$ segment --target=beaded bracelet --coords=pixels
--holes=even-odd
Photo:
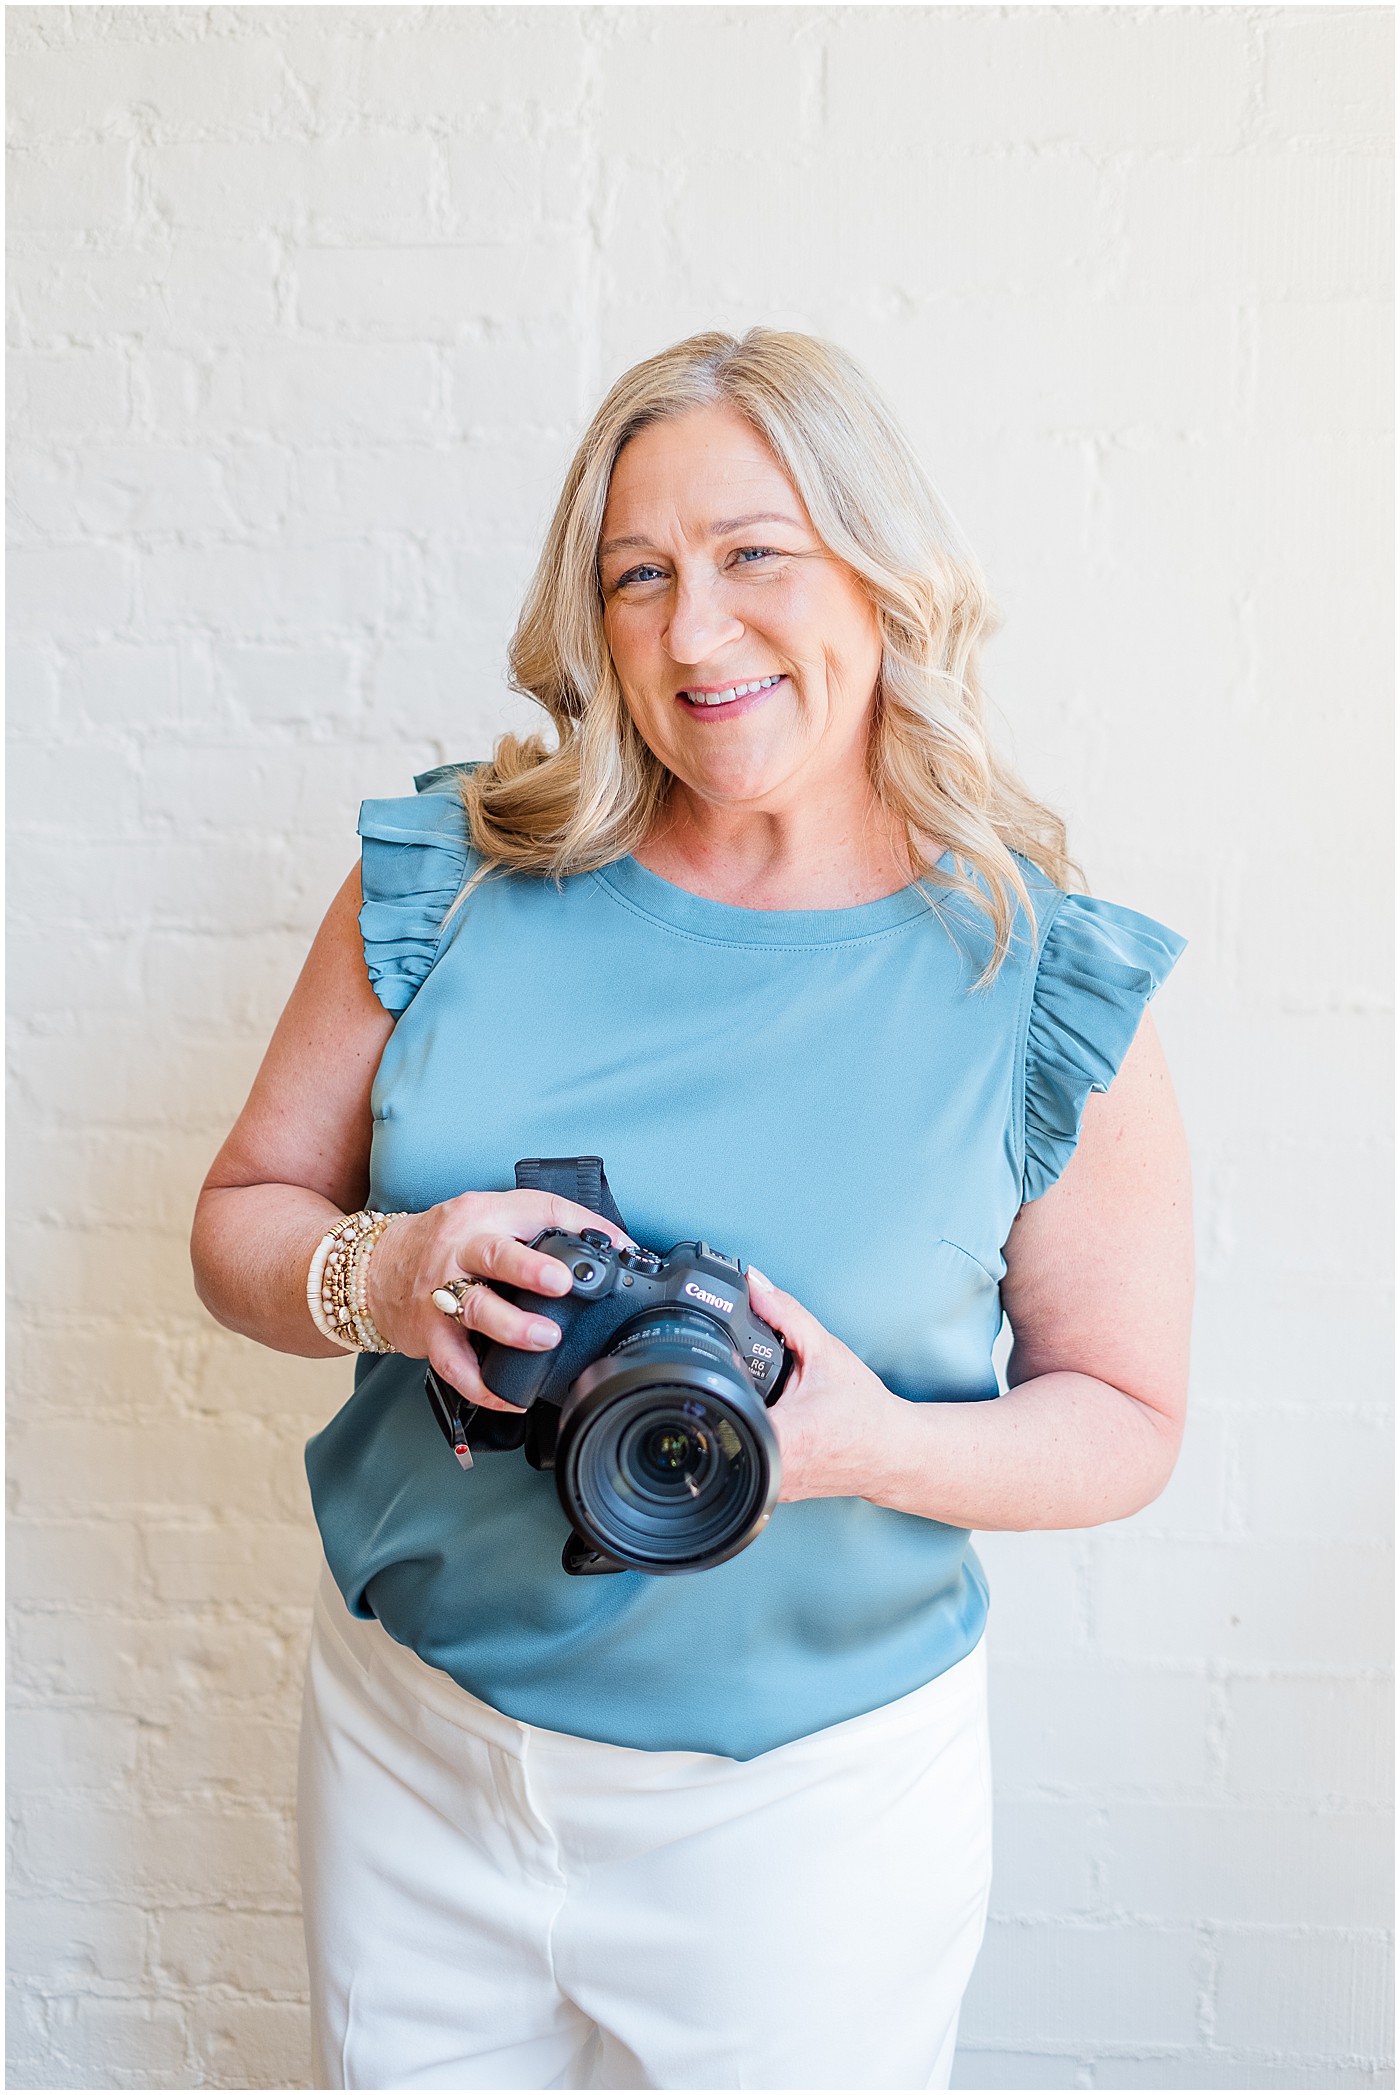
[[[314,1322],[323,1335],[346,1350],[388,1353],[396,1350],[380,1333],[370,1313],[367,1294],[367,1266],[375,1244],[389,1222],[401,1216],[364,1209],[344,1217],[322,1238],[312,1257],[306,1283],[307,1304]]]

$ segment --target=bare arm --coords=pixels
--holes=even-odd
[[[357,920],[361,897],[358,867],[333,900],[274,1033],[247,1102],[207,1175],[196,1210],[190,1251],[200,1300],[221,1323],[278,1350],[314,1357],[337,1356],[340,1350],[318,1332],[305,1303],[305,1278],[316,1244],[338,1216],[361,1207],[368,1192],[372,1080],[393,1023],[374,995],[365,967]]]
[[[305,1283],[314,1249],[338,1216],[362,1207],[368,1194],[373,1079],[394,1024],[370,987],[359,930],[360,876],[356,868],[334,899],[278,1024],[243,1110],[209,1171],[196,1210],[190,1246],[197,1292],[216,1320],[274,1349],[310,1357],[340,1357],[340,1349],[318,1331],[306,1303]],[[447,1280],[469,1276],[499,1279],[546,1294],[564,1295],[572,1282],[564,1264],[528,1249],[524,1241],[551,1224],[602,1228],[621,1242],[624,1234],[578,1204],[539,1192],[469,1192],[391,1224],[374,1247],[367,1275],[371,1311],[380,1330],[398,1351],[425,1360],[472,1401],[508,1410],[482,1386],[467,1332],[431,1304],[432,1291]],[[540,1351],[558,1342],[558,1327],[546,1318],[528,1316],[488,1289],[474,1287],[465,1300],[471,1327],[510,1344]]]
[[[1172,1472],[1184,1424],[1193,1279],[1189,1167],[1183,1130],[1156,1032],[1147,1016],[1109,1091],[1088,1100],[1079,1146],[1059,1182],[1019,1214],[1007,1243],[1003,1298],[1014,1336],[1007,1395],[981,1404],[912,1404],[899,1399],[791,1298],[760,1283],[755,1306],[785,1332],[800,1354],[799,1373],[773,1413],[784,1460],[783,1498],[853,1494],[901,1510],[983,1530],[1085,1526],[1125,1517],[1156,1498]]]

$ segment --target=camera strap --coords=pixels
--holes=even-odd
[[[515,1166],[516,1189],[543,1190],[575,1202],[593,1211],[623,1230],[627,1227],[610,1191],[600,1155],[561,1158],[530,1157],[519,1160]]]

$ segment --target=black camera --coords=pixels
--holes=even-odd
[[[522,1417],[471,1405],[429,1369],[426,1386],[438,1423],[465,1468],[478,1454],[522,1447],[533,1467],[554,1472],[559,1497],[574,1530],[564,1550],[563,1569],[574,1574],[631,1569],[662,1575],[707,1569],[738,1553],[762,1531],[777,1497],[781,1475],[777,1442],[765,1411],[781,1394],[792,1360],[782,1340],[752,1309],[742,1264],[699,1241],[680,1241],[665,1253],[613,1245],[603,1232],[548,1229],[530,1246],[562,1261],[573,1275],[571,1293],[561,1299],[498,1283],[496,1291],[527,1311],[552,1317],[563,1333],[555,1350],[535,1354],[474,1335],[484,1383],[492,1393],[525,1409]],[[620,1224],[598,1159],[528,1159],[517,1166],[517,1182],[566,1193]]]

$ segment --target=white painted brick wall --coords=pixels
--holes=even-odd
[[[1387,887],[1391,17],[1382,8],[128,8],[9,9],[12,827],[11,2084],[25,2086],[298,2085],[307,2074],[291,1806],[298,1679],[316,1558],[299,1446],[344,1396],[346,1370],[266,1356],[209,1324],[192,1297],[184,1246],[190,1206],[327,900],[352,859],[355,807],[524,716],[502,685],[503,646],[542,521],[582,416],[623,364],[699,326],[769,320],[832,334],[865,360],[896,402],[985,563],[1007,617],[988,674],[1018,760],[1066,813],[1097,890],[1166,917],[1193,945],[1159,1012],[1195,1143],[1203,1253],[1193,1424],[1177,1479],[1138,1522],[1094,1535],[989,1537],[1000,1850],[988,1946],[966,2009],[958,2081],[979,2087],[1382,2087],[1388,2082]]]

